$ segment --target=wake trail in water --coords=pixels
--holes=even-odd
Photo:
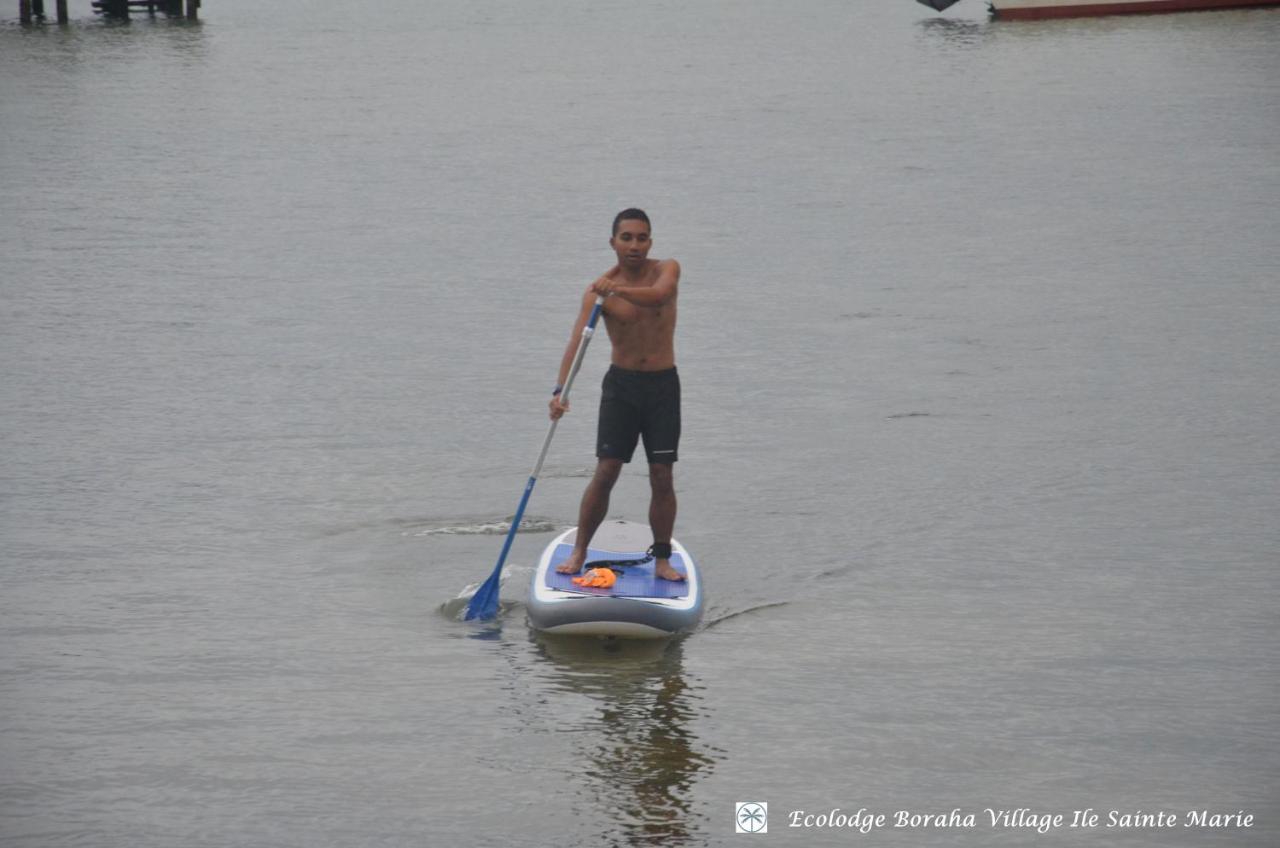
[[[402,535],[417,538],[439,536],[463,536],[470,535],[493,536],[504,536],[511,530],[511,519],[506,520],[480,521],[428,527],[423,529],[403,531]],[[517,533],[545,533],[554,532],[560,529],[560,525],[553,521],[546,519],[527,518],[521,521]]]
[[[786,606],[790,604],[790,601],[776,601],[757,605],[724,614],[717,617],[702,626],[700,630],[708,630],[726,621],[746,615],[768,609]]]

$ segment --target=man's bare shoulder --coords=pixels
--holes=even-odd
[[[681,271],[680,263],[675,258],[666,258],[668,259],[656,260],[653,265],[651,275],[654,282],[659,282],[668,279],[674,281],[678,281]]]

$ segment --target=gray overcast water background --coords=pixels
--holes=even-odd
[[[914,2],[333,2],[208,0],[198,25],[143,16],[112,26],[73,0],[71,26],[19,27],[16,0],[0,9],[0,530],[0,842],[6,846],[733,846],[736,801],[769,803],[769,845],[1273,846],[1280,843],[1280,449],[1280,237],[1280,10],[1027,23],[994,22],[977,0],[938,16]],[[542,639],[527,627],[521,598],[551,530],[571,525],[592,463],[594,412],[607,346],[594,346],[511,557],[501,619],[487,627],[458,622],[459,594],[489,574],[545,431],[545,404],[583,286],[611,265],[607,225],[628,204],[651,211],[656,253],[683,262],[678,354],[686,398],[677,533],[705,568],[711,607],[698,633],[652,648]],[[974,812],[975,829],[792,829],[789,812]],[[1106,829],[1107,811],[1251,813],[1251,828]],[[991,828],[985,808],[1102,812],[1097,829]],[[610,514],[644,521],[648,483],[640,466],[623,475]]]

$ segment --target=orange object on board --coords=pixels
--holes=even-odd
[[[616,576],[613,571],[607,568],[594,568],[587,571],[581,576],[572,578],[571,582],[577,585],[596,588],[608,588],[614,585],[616,581]]]

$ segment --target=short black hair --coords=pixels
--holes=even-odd
[[[613,222],[612,229],[612,235],[616,236],[621,222],[625,220],[642,220],[651,231],[651,224],[647,215],[642,209],[632,207],[624,210],[618,213]]]

